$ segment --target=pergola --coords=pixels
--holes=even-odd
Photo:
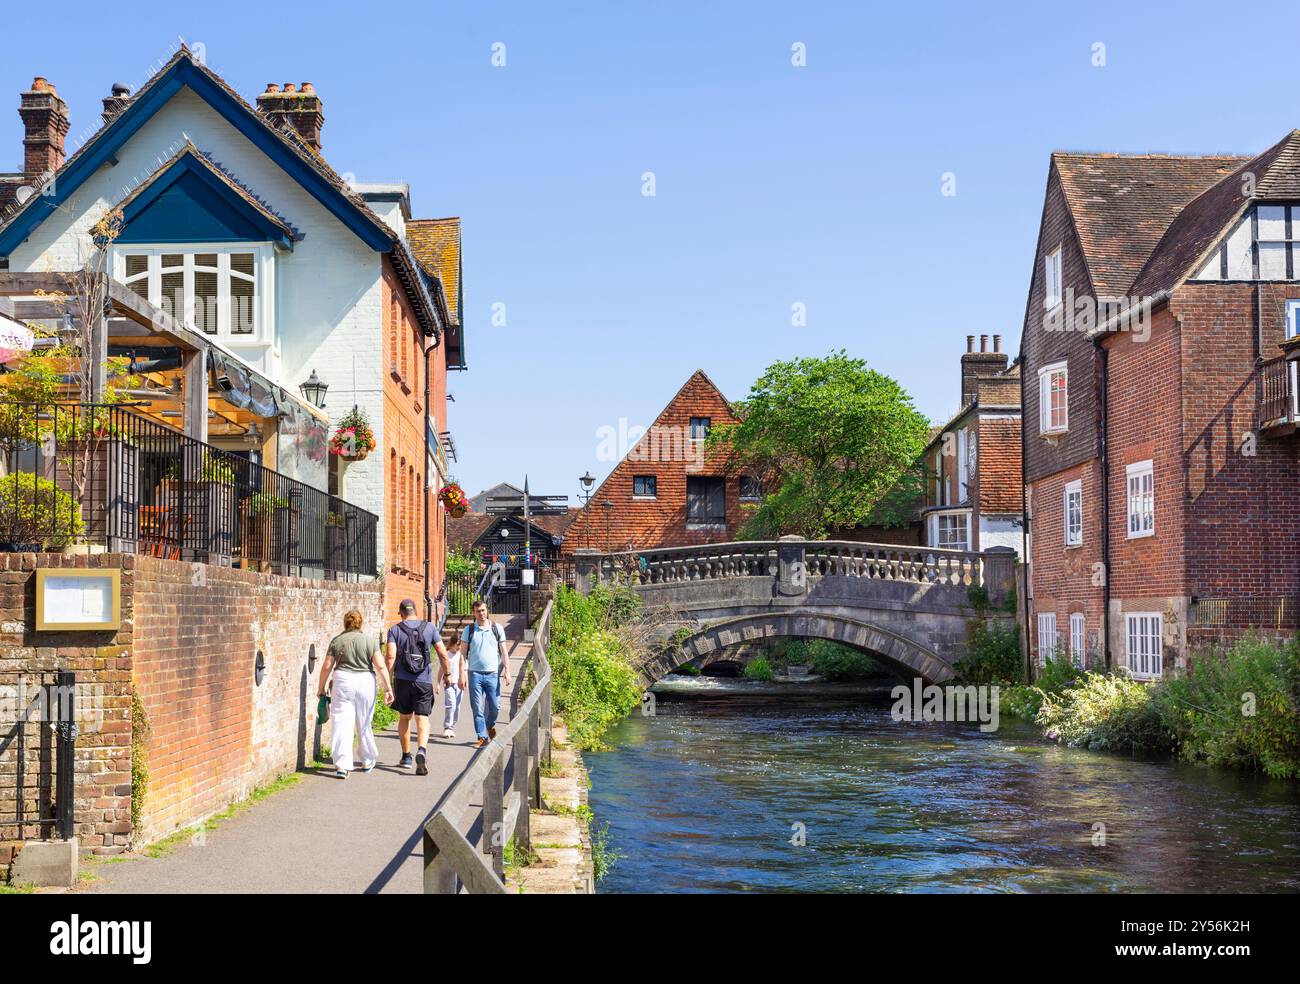
[[[90,330],[92,354],[82,353],[93,361],[92,393],[98,395],[107,389],[106,367],[109,356],[129,358],[140,384],[122,392],[129,397],[132,411],[198,440],[229,438],[260,451],[267,467],[274,468],[278,419],[289,412],[305,413],[327,424],[324,413],[255,370],[199,332],[114,280],[103,282],[104,311]],[[79,284],[78,274],[0,272],[0,313],[18,321],[55,329],[79,318],[80,305],[71,299]],[[218,384],[210,387],[210,369]]]

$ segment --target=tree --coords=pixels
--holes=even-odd
[[[775,362],[752,387],[749,396],[736,407],[740,423],[715,428],[708,441],[731,452],[733,466],[757,476],[767,492],[748,518],[740,535],[745,538],[765,539],[792,533],[818,539],[833,530],[878,521],[901,521],[920,496],[925,476],[917,464],[928,439],[928,421],[914,407],[910,396],[894,379],[868,368],[864,360],[851,358],[842,350],[824,357]]]

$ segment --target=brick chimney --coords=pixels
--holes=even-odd
[[[994,376],[1006,370],[1008,363],[1008,355],[1001,351],[1001,335],[995,334],[991,351],[989,347],[989,335],[981,335],[979,351],[975,350],[975,335],[967,335],[967,351],[961,358],[961,379],[962,389],[961,406],[967,406],[976,398],[978,388],[977,379]]]
[[[276,126],[295,130],[317,155],[321,153],[321,133],[324,121],[322,103],[311,82],[303,82],[300,88],[291,83],[285,83],[283,87],[272,83],[267,85],[266,91],[257,97],[257,109]]]
[[[116,83],[112,86],[111,95],[103,99],[103,110],[102,114],[105,124],[109,123],[121,113],[131,102],[130,87],[122,83]]]
[[[21,92],[19,113],[24,125],[24,183],[33,187],[43,184],[64,162],[65,140],[69,125],[66,105],[53,86],[44,77],[35,77],[30,91]]]

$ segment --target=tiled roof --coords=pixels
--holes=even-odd
[[[484,513],[468,513],[460,517],[449,517],[447,524],[448,545],[463,550],[471,547],[500,520],[511,518],[500,515],[491,515]],[[535,529],[554,537],[563,537],[581,510],[571,507],[566,514],[548,515],[530,517],[530,523]]]
[[[411,220],[406,225],[408,243],[416,259],[429,274],[438,278],[442,284],[446,296],[448,311],[453,319],[459,323],[460,280],[461,268],[461,225],[459,217]]]
[[[1248,158],[1237,156],[1190,156],[1094,154],[1057,152],[1052,157],[1077,230],[1094,289],[1099,297],[1125,297],[1178,212],[1189,202],[1240,167]]]
[[[977,475],[979,508],[982,513],[1020,513],[1023,507],[1021,451],[1022,432],[1020,419],[1008,417],[985,418],[979,421],[978,460]]]

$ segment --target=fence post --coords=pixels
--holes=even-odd
[[[494,743],[488,746],[487,753],[495,756],[495,760],[483,782],[482,793],[483,813],[481,850],[483,854],[491,856],[491,865],[498,878],[504,881],[504,849],[507,833],[504,829],[504,748]]]
[[[422,832],[423,844],[423,890],[425,894],[457,894],[457,878],[454,868],[442,854],[435,840],[425,827]]]
[[[530,806],[541,809],[541,756],[539,728],[540,712],[538,705],[534,705],[530,711],[526,730],[530,763],[529,774],[529,792]]]
[[[512,746],[513,769],[512,774],[512,791],[518,795],[519,808],[513,833],[517,850],[523,850],[525,858],[531,845],[530,833],[529,770],[529,737],[526,729],[520,729],[515,735]]]
[[[59,720],[58,725],[56,796],[57,837],[61,840],[71,840],[75,831],[74,817],[75,743],[77,733],[75,713],[75,674],[61,670],[57,675]]]

